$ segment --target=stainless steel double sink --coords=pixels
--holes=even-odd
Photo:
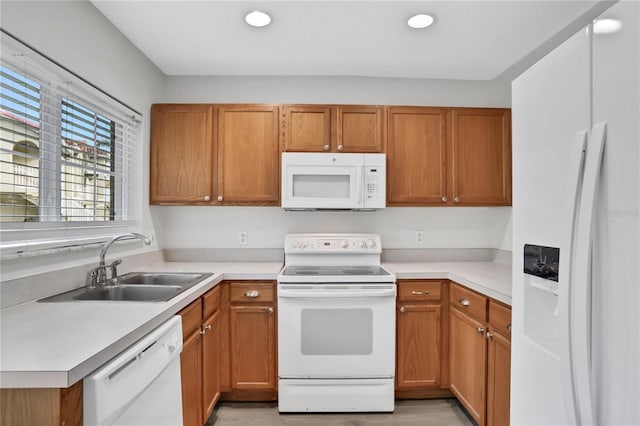
[[[38,300],[38,302],[94,301],[137,301],[154,302],[167,301],[212,275],[211,273],[176,273],[132,272],[118,277],[111,284],[94,288],[83,287]]]

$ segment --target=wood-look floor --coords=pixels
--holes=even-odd
[[[291,413],[279,414],[277,410],[277,403],[244,403],[224,402],[220,403],[207,423],[208,426],[324,426],[328,425],[349,426],[464,426],[475,425],[455,399],[435,399],[431,400],[404,400],[396,401],[394,413],[303,414]]]

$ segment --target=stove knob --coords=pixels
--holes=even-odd
[[[376,244],[375,240],[368,240],[366,243],[367,248],[373,248],[377,245]]]
[[[342,248],[346,249],[349,248],[349,242],[346,240],[345,239],[342,243]]]
[[[359,243],[359,247],[364,248],[366,248],[366,244],[364,240],[361,240]]]
[[[301,241],[300,243],[299,241],[299,248],[303,250],[307,248],[307,243],[305,241]]]

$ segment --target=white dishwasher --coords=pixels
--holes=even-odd
[[[174,316],[112,360],[83,380],[84,426],[116,425],[139,426],[174,426],[183,425],[181,392],[180,355],[182,348],[181,316]]]

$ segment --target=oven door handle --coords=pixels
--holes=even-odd
[[[340,291],[322,290],[296,290],[280,289],[277,297],[284,298],[304,298],[308,299],[313,298],[360,298],[383,297],[394,297],[396,293],[394,287],[389,289],[364,289]]]

